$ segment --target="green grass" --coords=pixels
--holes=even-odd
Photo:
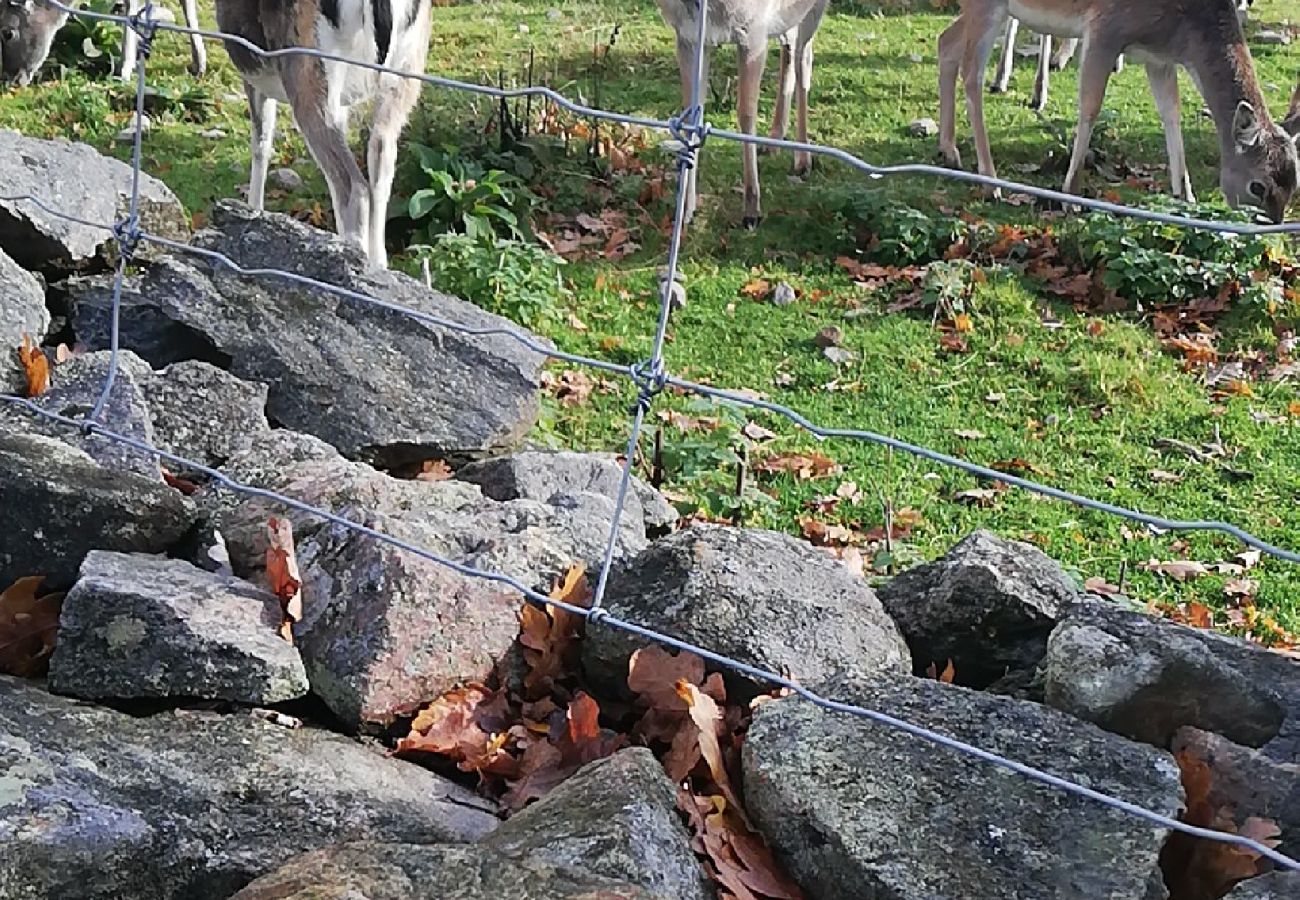
[[[854,234],[834,212],[846,197],[865,193],[882,206],[906,203],[937,215],[956,209],[1005,222],[1034,223],[1033,207],[992,207],[970,188],[924,177],[873,181],[841,164],[820,160],[807,183],[790,183],[786,155],[761,158],[765,220],[757,232],[740,231],[739,149],[715,140],[701,157],[702,207],[682,251],[689,306],[673,318],[666,355],[671,372],[721,387],[752,388],[824,425],[868,429],[984,464],[1022,459],[1031,478],[1094,498],[1170,517],[1228,520],[1290,550],[1300,546],[1300,419],[1287,409],[1296,396],[1294,383],[1251,382],[1251,393],[1217,398],[1160,345],[1143,316],[1075,313],[1011,271],[996,271],[973,289],[969,353],[943,352],[928,311],[888,313],[884,295],[856,286],[834,259],[855,252]],[[760,475],[742,508],[744,523],[799,531],[803,516],[866,530],[881,523],[884,505],[918,511],[922,519],[877,565],[884,570],[935,556],[977,526],[1034,542],[1083,577],[1125,578],[1126,593],[1147,603],[1207,603],[1224,624],[1229,606],[1221,573],[1181,583],[1137,569],[1148,558],[1228,561],[1241,547],[1230,538],[1209,533],[1157,536],[1120,519],[1016,491],[995,494],[991,506],[972,506],[954,498],[977,481],[947,467],[864,443],[831,440],[815,448],[839,462],[843,473],[820,481]],[[519,83],[533,49],[537,81],[607,108],[666,117],[680,105],[670,35],[648,0],[612,5],[584,0],[530,0],[437,7],[429,70],[474,81]],[[837,3],[818,37],[811,136],[877,163],[936,160],[935,139],[909,136],[911,119],[937,116],[935,41],[951,14],[873,12],[866,3]],[[651,201],[642,211],[625,199],[641,182],[604,176],[603,169],[570,156],[539,180],[555,191],[547,206],[562,213],[613,205],[629,211],[643,249],[617,262],[576,262],[565,268],[573,289],[572,308],[544,330],[565,350],[635,362],[648,352],[656,318],[655,275],[666,245],[659,229],[671,197]],[[184,74],[185,44],[164,36],[150,64],[150,82],[162,89],[145,143],[145,163],[197,214],[247,180],[247,129],[239,82],[222,50],[213,48],[211,73],[200,82]],[[1056,75],[1044,117],[1024,107],[1034,78],[1032,60],[1020,59],[1009,95],[988,97],[986,111],[995,157],[1003,174],[1057,187],[1073,125],[1076,66]],[[39,135],[77,138],[126,158],[113,136],[127,123],[132,95],[119,84],[74,73],[0,96],[0,125]],[[1164,142],[1142,70],[1134,65],[1112,79],[1095,144],[1107,166],[1131,166],[1164,188]],[[670,490],[725,507],[735,471],[709,469],[742,441],[730,425],[703,436],[665,427],[669,459],[686,461],[667,473]],[[458,143],[468,156],[495,145],[492,102],[429,88],[408,134],[413,141]],[[575,406],[550,404],[544,432],[569,446],[613,449],[626,441],[629,390],[617,388]],[[1300,566],[1267,559],[1248,575],[1261,582],[1256,603],[1292,631],[1300,627]],[[1183,122],[1194,185],[1203,198],[1213,195],[1218,145],[1185,76]],[[1252,47],[1270,109],[1281,115],[1300,67],[1300,40],[1287,47]],[[1220,346],[1276,348],[1274,322],[1244,311],[1221,322]],[[722,49],[715,60],[712,122],[734,128],[734,51]],[[1248,481],[1154,444],[1164,438],[1225,445],[1231,467],[1253,473]],[[788,281],[804,293],[798,303],[781,309],[740,293],[755,278]],[[751,455],[813,447],[807,435],[768,415],[755,420],[779,435]],[[309,164],[296,167],[309,180],[305,196],[270,198],[274,208],[298,211],[329,199],[319,173]],[[812,343],[816,332],[839,325],[857,361],[836,367]],[[827,514],[804,506],[849,479],[862,491]],[[306,156],[286,117],[277,146],[285,164]],[[1283,20],[1286,0],[1259,0],[1251,27]],[[406,157],[399,173],[399,190],[413,191],[417,172]],[[766,79],[760,123],[770,122],[774,63]],[[958,110],[962,157],[974,160],[963,110]],[[639,156],[660,170],[670,162],[652,143]],[[592,49],[606,46],[616,24],[619,37],[597,68]],[[667,394],[657,408],[688,409],[689,399]],[[1095,172],[1084,185],[1097,193],[1110,187]],[[1140,189],[1120,187],[1121,195],[1140,200]],[[1152,480],[1156,470],[1179,480]]]

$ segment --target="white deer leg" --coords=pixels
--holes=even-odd
[[[795,51],[795,64],[797,68],[797,96],[798,100],[797,139],[804,144],[808,143],[809,98],[814,57],[813,40],[826,7],[823,3],[806,17],[799,27]],[[793,172],[797,175],[805,177],[812,169],[812,154],[806,151],[798,151],[795,155]]]
[[[1043,34],[1040,38],[1040,50],[1038,58],[1035,83],[1030,105],[1036,111],[1041,112],[1046,108],[1050,77],[1049,71],[1051,65],[1052,39],[1051,35]]]
[[[974,138],[979,172],[985,176],[996,177],[983,111],[983,84],[988,57],[995,42],[998,30],[1002,26],[1005,11],[991,8],[967,20],[961,64],[969,117]],[[992,192],[996,197],[999,193],[995,188]]]
[[[121,80],[128,81],[132,78],[137,64],[139,52],[139,34],[127,24],[124,28],[124,35],[121,51],[122,57],[118,74]],[[143,0],[128,0],[126,8],[126,15],[134,16],[142,9],[144,4]]]
[[[1019,26],[1019,21],[1014,17],[1009,16],[1006,23],[1003,40],[1003,48],[994,82],[989,87],[990,93],[1003,93],[1007,91],[1014,64],[1014,55]]]
[[[281,80],[285,87],[299,128],[315,161],[326,178],[334,209],[337,230],[340,236],[355,243],[365,251],[368,247],[368,233],[370,214],[370,188],[349,147],[345,114],[335,100],[337,93],[330,82],[337,84],[337,79],[327,79],[325,62],[307,57],[290,57],[281,61],[282,73]]]
[[[202,38],[196,34],[190,34],[189,38],[191,54],[191,64],[188,71],[195,75],[202,75],[206,70],[207,63],[206,46]],[[197,0],[183,0],[183,13],[186,26],[196,30],[200,27],[197,8]]]
[[[277,104],[275,100],[261,93],[246,82],[245,89],[250,111],[250,179],[248,193],[248,204],[258,211],[264,209],[265,187],[274,138],[276,124]]]
[[[965,14],[957,17],[941,35],[938,42],[940,119],[939,128],[939,149],[946,165],[957,169],[961,169],[961,160],[955,137],[956,117],[956,86],[959,75],[965,35]]]
[[[780,46],[779,86],[770,134],[772,138],[783,139],[787,136],[791,108],[794,98],[796,83],[796,69],[797,48],[799,44],[799,32],[797,28],[791,30],[781,37]]]
[[[738,125],[743,134],[755,134],[758,102],[767,49],[765,40],[755,46],[746,47],[742,45],[739,49],[740,64],[738,91]],[[756,228],[761,218],[761,191],[758,177],[757,154],[755,145],[747,143],[742,146],[744,202],[742,225],[747,228]]]
[[[675,44],[678,63],[682,97],[682,110],[688,110],[694,102],[694,89],[696,73],[696,46],[680,36]],[[697,207],[697,166],[692,166],[684,174],[684,186],[685,200],[684,219],[688,222],[692,220]],[[711,55],[710,49],[706,47],[699,51],[703,53],[703,70],[700,89],[702,101],[708,89],[708,73]]]
[[[1171,190],[1174,196],[1194,202],[1186,160],[1180,122],[1180,100],[1177,79],[1177,71],[1175,65],[1162,65],[1148,63],[1146,67],[1148,79],[1165,134]]]
[[[376,105],[368,147],[368,166],[371,189],[368,255],[373,266],[382,269],[388,265],[385,241],[387,213],[394,177],[397,154],[397,140],[419,98],[420,82],[409,79],[386,76],[385,81],[391,80],[390,84],[385,84]]]
[[[1068,38],[1060,41],[1057,51],[1053,54],[1051,62],[1052,67],[1058,71],[1063,70],[1075,54],[1079,42],[1077,38]]]

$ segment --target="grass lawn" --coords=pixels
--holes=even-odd
[[[845,210],[915,207],[940,224],[962,214],[1015,228],[1040,221],[1034,205],[993,206],[971,188],[922,177],[872,180],[841,164],[820,160],[807,182],[791,182],[786,155],[761,158],[765,220],[755,232],[740,230],[740,149],[714,140],[701,156],[701,209],[682,249],[688,305],[673,317],[665,358],[670,372],[715,386],[754,390],[824,425],[872,430],[1113,503],[1173,518],[1227,520],[1287,549],[1300,549],[1300,411],[1295,378],[1277,378],[1290,355],[1287,334],[1298,322],[1296,291],[1272,308],[1233,309],[1202,326],[1223,361],[1242,362],[1233,379],[1215,385],[1162,342],[1151,307],[1102,310],[1064,301],[1014,264],[955,267],[956,289],[944,284],[946,268],[918,274],[962,333],[943,332],[930,303],[889,311],[909,289],[896,272],[871,280],[835,262],[840,256],[882,262]],[[848,440],[817,443],[776,416],[743,417],[671,394],[659,400],[642,449],[648,460],[654,430],[661,426],[667,490],[708,515],[858,545],[869,572],[883,573],[938,555],[975,527],[1030,541],[1074,570],[1183,617],[1268,638],[1300,629],[1300,565],[1265,558],[1246,573],[1226,566],[1243,547],[1213,533],[1159,535],[1118,518],[997,486],[906,454]],[[437,7],[429,70],[472,81],[520,83],[533,52],[534,81],[607,109],[667,117],[680,105],[670,34],[650,1],[517,0]],[[647,354],[657,319],[656,270],[664,261],[663,222],[672,202],[667,153],[615,131],[616,145],[648,167],[641,173],[574,153],[553,159],[533,178],[538,228],[555,236],[578,211],[598,216],[610,209],[636,249],[572,260],[562,271],[571,291],[563,309],[535,325],[564,349],[632,364]],[[877,163],[937,160],[936,138],[911,136],[911,120],[937,116],[936,38],[952,14],[883,11],[864,3],[834,3],[817,40],[811,136]],[[200,81],[185,74],[186,44],[164,35],[149,65],[154,123],[145,140],[145,165],[172,187],[196,217],[247,180],[246,113],[238,78],[221,48],[212,48],[210,74]],[[1059,187],[1072,129],[1077,67],[1056,74],[1045,115],[1027,109],[1034,61],[1022,58],[1008,95],[987,98],[986,113],[995,158],[1003,175]],[[73,72],[0,96],[0,125],[37,135],[76,138],[125,158],[129,148],[114,139],[130,117],[131,89],[104,78]],[[1142,70],[1132,65],[1112,79],[1095,142],[1101,171],[1089,173],[1085,188],[1138,200],[1165,186],[1163,138]],[[616,450],[626,442],[629,389],[593,375],[568,399],[549,402],[543,432],[568,446]],[[424,145],[453,144],[470,159],[498,146],[493,102],[428,88],[407,137]],[[1206,199],[1215,193],[1217,141],[1189,80],[1183,75],[1183,123],[1194,187]],[[1280,118],[1300,71],[1300,32],[1289,46],[1251,46],[1270,109]],[[270,206],[306,216],[329,197],[286,115],[277,148],[308,182],[296,196],[272,191]],[[723,48],[713,66],[710,121],[734,128],[734,50]],[[838,466],[823,478],[762,471],[764,458],[816,450]],[[1286,28],[1287,0],[1258,0],[1249,30]],[[1211,571],[1185,580],[1142,568],[1148,560],[1203,562]],[[843,361],[828,360],[815,338],[830,325],[839,329]],[[425,186],[410,153],[399,168],[399,194]],[[780,281],[797,289],[799,300],[779,308],[764,297]],[[775,49],[760,110],[761,128],[771,120]],[[957,119],[964,161],[974,159],[963,107]],[[749,458],[745,492],[735,497],[737,453]],[[888,509],[894,539],[879,540]]]

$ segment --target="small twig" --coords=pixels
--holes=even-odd
[[[1160,448],[1174,449],[1184,453],[1198,462],[1203,463],[1212,461],[1213,456],[1185,442],[1171,438],[1158,438],[1153,442],[1153,446]]]

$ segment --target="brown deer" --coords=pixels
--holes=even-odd
[[[813,60],[812,42],[830,0],[710,0],[707,5],[705,44],[705,83],[712,49],[723,42],[738,45],[739,71],[737,98],[739,128],[746,134],[755,134],[759,88],[771,37],[782,38],[781,84],[771,135],[782,139],[787,129],[791,101],[797,97],[797,137],[802,143],[807,141],[808,100]],[[656,0],[663,17],[676,33],[676,48],[684,107],[690,107],[695,76],[700,4],[697,0]],[[743,145],[744,227],[755,227],[762,216],[756,145]],[[696,204],[696,181],[694,167],[687,175],[687,218],[693,214]],[[795,155],[794,173],[802,175],[811,169],[811,155],[801,151]]]
[[[1079,120],[1064,191],[1076,194],[1091,135],[1113,67],[1121,52],[1144,64],[1165,134],[1173,194],[1192,200],[1179,119],[1178,66],[1186,67],[1211,111],[1220,139],[1220,186],[1228,204],[1257,206],[1272,222],[1281,222],[1300,178],[1295,136],[1272,120],[1265,105],[1239,19],[1235,0],[1156,0],[1137,6],[1123,0],[963,0],[961,13],[939,39],[940,149],[949,165],[961,166],[955,139],[956,82],[962,74],[981,175],[996,175],[983,116],[983,77],[988,55],[1008,13],[1037,32],[1081,39]]]
[[[397,140],[419,98],[420,81],[299,53],[264,59],[236,42],[226,41],[228,53],[243,77],[251,115],[251,172],[248,198],[251,206],[261,210],[274,134],[277,101],[289,102],[296,123],[329,185],[338,234],[361,245],[374,267],[386,268],[385,225],[396,161]],[[240,37],[267,51],[303,46],[348,59],[411,73],[424,73],[431,29],[431,0],[217,0],[216,11],[220,31]],[[351,107],[373,100],[367,162],[369,181],[362,172],[347,142]]]

